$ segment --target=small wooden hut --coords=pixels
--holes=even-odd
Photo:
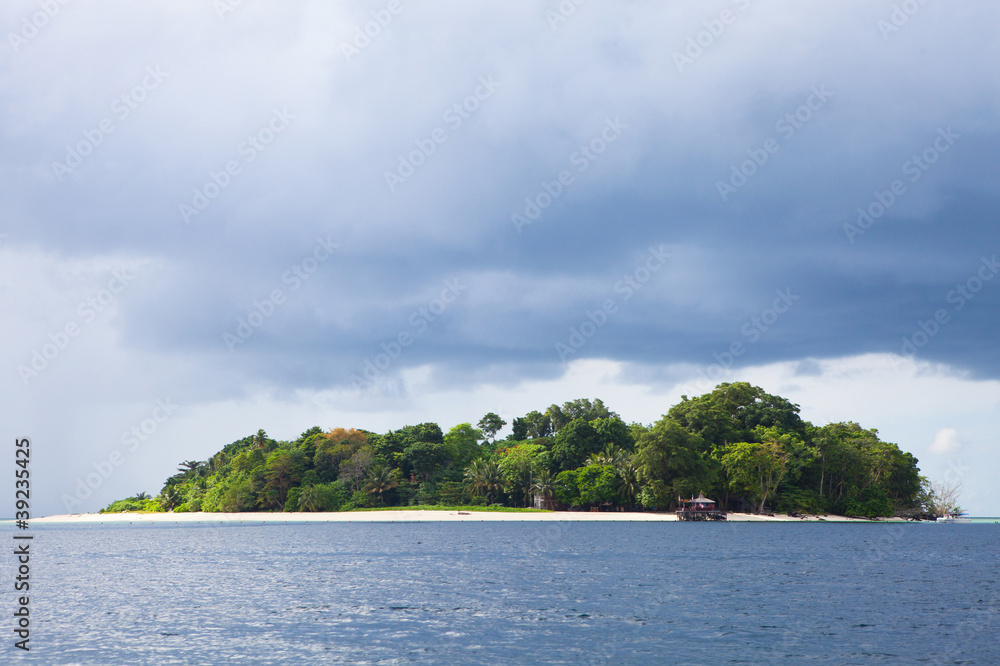
[[[716,504],[713,500],[704,497],[703,493],[699,493],[699,497],[686,500],[679,499],[681,505],[679,509],[675,512],[678,520],[689,521],[726,520],[726,512],[717,509]]]

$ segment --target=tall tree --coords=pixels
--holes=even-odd
[[[599,452],[603,447],[602,439],[598,432],[586,421],[581,418],[572,421],[560,428],[554,438],[552,450],[553,463],[558,469],[563,470],[573,469],[581,466],[589,455]]]
[[[463,471],[470,462],[481,454],[479,444],[483,437],[483,433],[468,423],[463,423],[455,426],[444,436],[444,443],[450,450],[453,464]]]
[[[405,426],[395,431],[391,431],[380,437],[368,437],[375,453],[387,460],[396,460],[396,454],[401,454],[406,447],[419,442],[432,443],[441,443],[445,440],[439,424],[427,422],[412,426]]]
[[[341,481],[350,486],[352,490],[358,490],[362,481],[375,463],[375,459],[371,447],[364,446],[359,449],[347,460],[341,463],[338,477],[338,481]]]
[[[776,491],[786,472],[789,455],[780,442],[773,440],[762,442],[740,442],[728,446],[722,458],[722,464],[729,476],[732,487],[746,493],[753,503],[755,513],[762,513],[769,497]]]
[[[353,429],[347,430],[340,428],[332,430],[321,439],[315,442],[313,458],[313,466],[320,478],[325,481],[331,481],[337,478],[341,464],[350,458],[367,444],[367,436],[364,432]]]
[[[303,455],[299,451],[291,452],[284,450],[277,450],[270,454],[265,464],[265,475],[264,500],[270,507],[281,509],[285,505],[288,491],[301,480],[304,469]]]
[[[495,442],[496,434],[508,423],[495,413],[489,412],[478,422],[477,426],[490,438],[491,442]]]
[[[635,439],[629,426],[618,416],[596,418],[590,421],[590,425],[595,429],[604,444],[626,451],[631,451],[634,449]]]
[[[665,508],[675,502],[677,496],[686,496],[710,487],[714,481],[713,469],[708,462],[704,442],[701,437],[688,431],[670,417],[664,417],[638,439],[633,460],[643,487],[643,504],[658,508]]]
[[[549,463],[549,454],[545,447],[525,442],[499,451],[495,454],[494,459],[498,466],[503,479],[505,489],[511,497],[519,497],[525,506],[531,505],[532,499],[532,492],[533,480],[543,471],[547,470]]]
[[[619,416],[608,409],[600,399],[591,400],[584,398],[565,402],[561,407],[555,404],[551,404],[546,413],[550,420],[553,432],[557,433],[562,428],[575,420],[581,420],[589,422],[599,418],[611,418]]]
[[[531,411],[523,417],[514,419],[514,439],[519,441],[525,439],[536,439],[550,436],[554,433],[550,416],[537,411]]]
[[[406,447],[403,452],[402,459],[404,473],[410,473],[424,481],[430,481],[440,476],[453,459],[452,449],[443,443],[417,442]]]
[[[958,502],[962,490],[960,482],[956,481],[943,481],[929,484],[929,494],[931,501],[930,509],[932,514],[939,517],[951,513],[960,513],[961,509]]]
[[[805,435],[806,425],[798,415],[799,407],[784,398],[766,393],[763,389],[744,382],[719,384],[712,392],[692,399],[682,396],[682,401],[670,409],[667,415],[687,429],[701,436],[709,446],[721,446],[740,441],[752,441],[752,431],[758,426],[777,427],[786,432],[795,432],[801,436]]]

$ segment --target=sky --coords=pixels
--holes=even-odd
[[[998,174],[1000,170],[1000,83],[988,63],[1000,61],[997,3],[846,0],[834,3],[682,2],[327,2],[9,0],[0,9],[0,333],[0,428],[7,439],[30,438],[34,515],[94,510],[142,490],[154,495],[183,459],[206,459],[226,444],[264,428],[272,438],[293,439],[311,426],[388,430],[429,420],[448,428],[495,411],[507,420],[578,397],[599,398],[628,421],[653,423],[684,395],[701,395],[722,381],[748,381],[801,406],[801,417],[815,424],[854,420],[917,456],[923,475],[962,484],[961,505],[975,515],[999,515],[1000,403]],[[13,454],[2,465],[13,498]]]

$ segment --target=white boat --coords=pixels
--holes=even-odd
[[[972,522],[970,517],[965,513],[947,513],[944,515],[936,518],[936,523],[960,523],[967,524]]]

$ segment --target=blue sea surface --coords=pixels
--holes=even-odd
[[[781,663],[880,664],[931,663],[1000,664],[1000,525],[745,523],[468,522],[464,523],[368,523],[31,526],[31,653],[13,649],[13,593],[7,583],[4,660],[50,664],[395,663],[519,664],[532,663],[761,664]],[[7,548],[3,567],[12,581],[15,564]]]

